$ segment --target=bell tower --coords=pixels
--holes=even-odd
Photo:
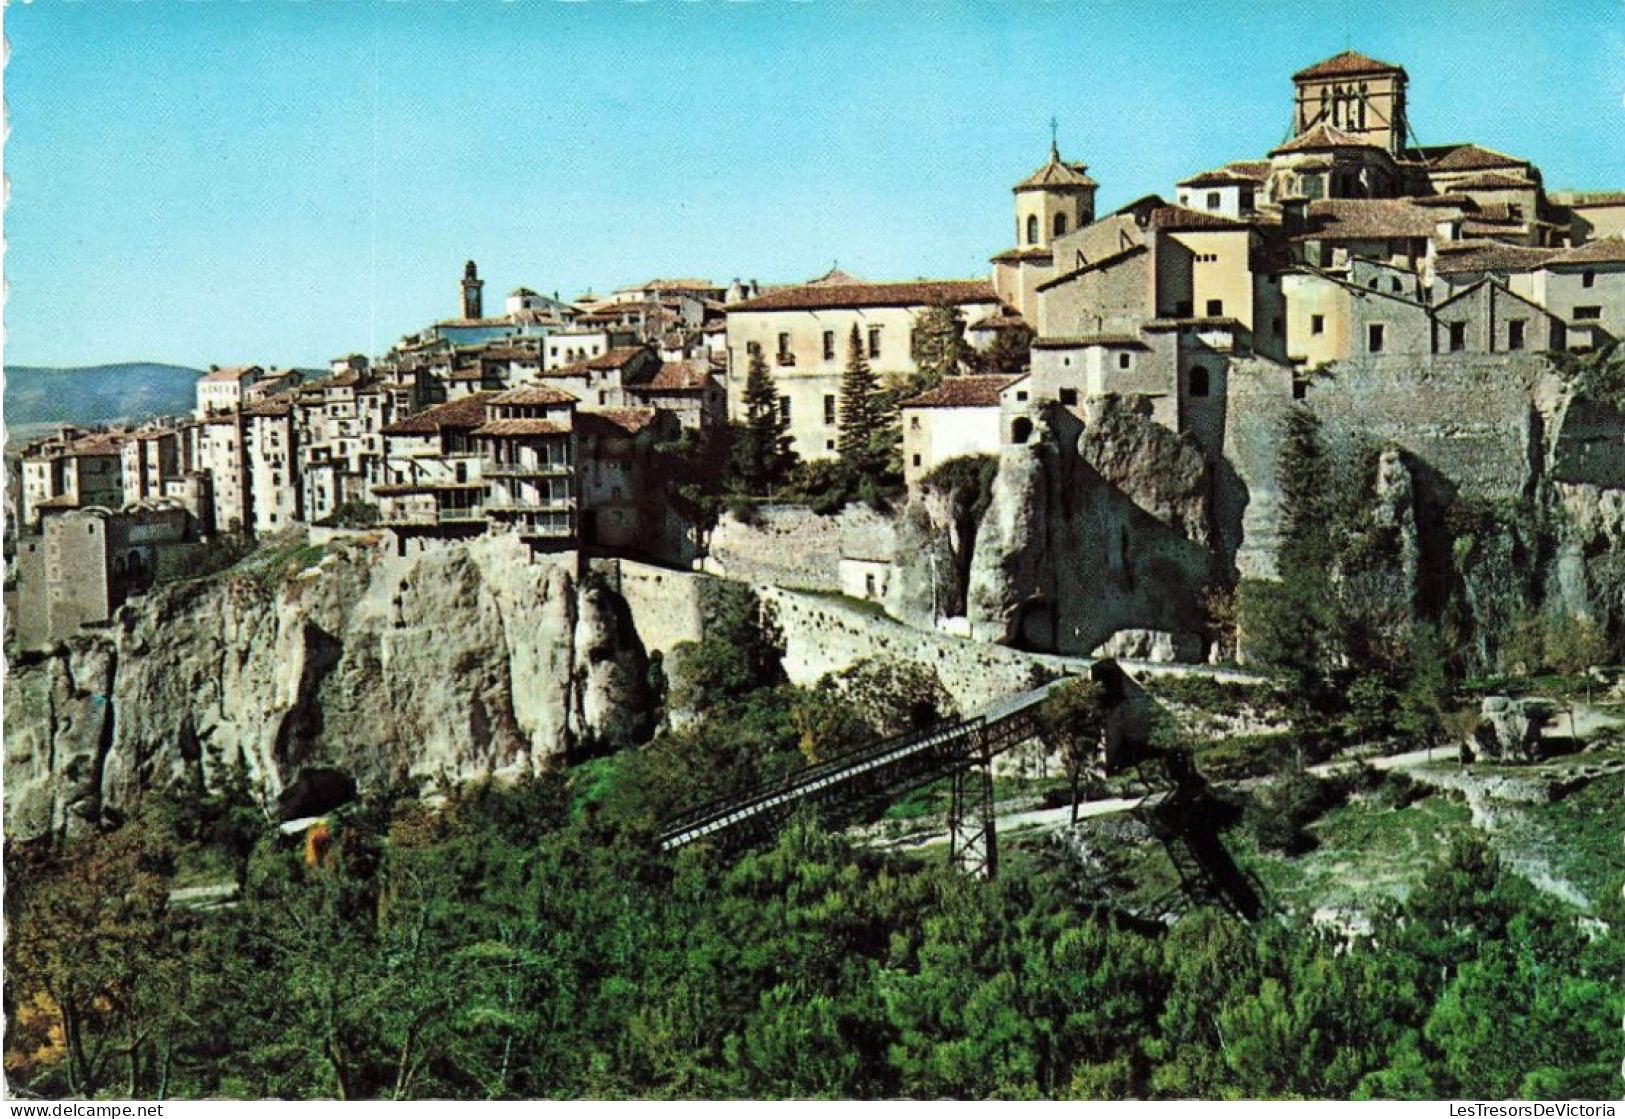
[[[1055,239],[1093,222],[1097,184],[1086,174],[1086,164],[1065,162],[1061,159],[1054,135],[1055,122],[1051,121],[1052,142],[1047,162],[1014,187],[1016,219],[1016,245],[1019,250],[1047,249]]]
[[[1407,74],[1403,68],[1350,50],[1294,73],[1294,103],[1293,136],[1303,135],[1323,123],[1360,141],[1381,147],[1397,159],[1405,151],[1408,137],[1406,113]]]
[[[462,301],[462,317],[466,319],[482,319],[482,296],[483,282],[478,276],[475,262],[471,260],[466,263],[461,285]]]

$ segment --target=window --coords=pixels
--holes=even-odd
[[[1053,236],[1059,237],[1065,234],[1067,230],[1067,218],[1065,214],[1055,214],[1053,221]]]
[[[782,419],[787,423],[791,421],[791,398],[787,395],[780,396],[780,410]]]
[[[777,364],[781,366],[794,365],[794,356],[791,349],[789,333],[778,333],[777,338]]]
[[[1374,324],[1368,324],[1368,352],[1374,354],[1382,352],[1385,340],[1385,329],[1384,324]]]
[[[832,439],[826,439],[826,450],[836,450],[836,441]]]
[[[1078,403],[1078,391],[1074,388],[1061,388],[1059,392],[1060,403],[1066,406],[1076,406]]]
[[[922,458],[920,454],[914,454],[911,459],[913,468],[921,466]]]
[[[1451,352],[1459,352],[1465,348],[1465,322],[1453,322],[1448,324],[1448,347]]]
[[[1369,289],[1374,291],[1378,290],[1380,278],[1374,276],[1369,280],[1368,285]]]
[[[1015,395],[1017,402],[1027,402],[1029,398],[1029,393],[1025,390],[1018,390]]]
[[[1575,321],[1592,321],[1601,319],[1601,306],[1578,306],[1574,308],[1573,317]]]
[[[1198,365],[1191,368],[1189,372],[1189,395],[1194,398],[1207,397],[1210,392],[1210,374],[1206,368]]]
[[[1521,350],[1525,348],[1525,320],[1515,319],[1508,322],[1508,350]]]
[[[1181,192],[1179,196],[1179,205],[1184,206],[1189,206],[1189,193]]]
[[[920,418],[917,414],[910,417],[910,430],[915,431],[921,430],[921,425]]]
[[[1272,329],[1274,334],[1278,337],[1284,336],[1284,321],[1282,317],[1277,316],[1272,319]]]
[[[882,327],[875,326],[869,328],[867,333],[868,357],[875,360],[880,357]]]
[[[751,341],[746,343],[746,351],[748,355],[755,356],[761,352],[761,347],[759,342]]]
[[[1037,244],[1039,233],[1039,221],[1036,215],[1030,215],[1027,220],[1026,227],[1026,240],[1028,244]]]
[[[1024,416],[1015,418],[1012,424],[1011,433],[1011,441],[1016,444],[1025,444],[1032,435],[1033,431],[1033,422],[1028,418]]]
[[[836,359],[836,349],[835,332],[831,330],[825,330],[822,335],[823,351],[823,359],[827,361]]]
[[[1311,316],[1311,333],[1314,335],[1320,335],[1324,334],[1325,326],[1325,316],[1317,314]]]
[[[1300,373],[1294,375],[1292,385],[1292,393],[1293,399],[1298,400],[1304,399],[1307,393],[1308,383],[1307,378]]]
[[[837,397],[832,394],[825,394],[823,404],[824,423],[831,426],[837,422]]]
[[[1391,278],[1391,291],[1396,294],[1399,294],[1403,292],[1403,282],[1397,277]]]
[[[1120,352],[1118,355],[1118,368],[1121,370],[1127,370],[1131,368],[1132,358],[1130,354],[1126,352]]]
[[[1594,287],[1595,281],[1595,270],[1588,269],[1582,273],[1582,287],[1588,289]]]
[[[1206,194],[1206,208],[1211,211],[1215,211],[1219,209],[1221,202],[1221,197],[1219,191],[1211,191]]]
[[[1211,299],[1206,302],[1206,315],[1209,317],[1218,317],[1223,315],[1223,300]]]

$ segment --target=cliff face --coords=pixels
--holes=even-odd
[[[214,788],[238,764],[267,804],[308,768],[335,768],[353,777],[363,790],[404,773],[445,781],[522,772],[548,763],[617,720],[647,711],[646,662],[623,601],[602,587],[579,585],[564,568],[528,563],[518,543],[496,539],[400,559],[356,543],[333,549],[314,569],[271,580],[240,576],[162,586],[121,611],[110,629],[82,634],[52,654],[14,666],[5,686],[5,793],[7,832],[18,837],[74,829],[128,808],[151,788]]]
[[[1046,439],[1004,448],[990,506],[977,535],[971,571],[967,613],[972,634],[983,639],[1072,653],[1088,653],[1121,630],[1153,630],[1192,636],[1202,626],[1195,607],[1202,588],[1223,563],[1214,549],[1208,464],[1196,444],[1156,424],[1127,402],[1107,398],[1091,402],[1087,428],[1065,408],[1051,408]]]

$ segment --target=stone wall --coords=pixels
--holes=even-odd
[[[722,517],[711,535],[709,555],[704,562],[706,572],[744,581],[820,590],[838,591],[841,586],[840,559],[891,560],[897,543],[892,519],[865,506],[849,505],[837,515],[821,516],[801,506],[769,506],[758,509],[758,524],[744,524],[730,515]]]
[[[680,571],[624,560],[593,560],[590,565],[590,571],[605,578],[626,602],[631,611],[639,638],[647,652],[667,652],[678,643],[699,641],[703,635],[703,609],[709,590],[717,581],[714,577],[697,573]]]
[[[1061,660],[929,631],[917,630],[836,597],[795,592],[759,584],[755,589],[764,601],[773,604],[786,643],[785,668],[792,683],[811,685],[827,673],[840,671],[867,657],[909,661],[932,667],[962,713],[972,714],[995,701],[1033,687],[1035,669],[1042,668],[1059,675]]]

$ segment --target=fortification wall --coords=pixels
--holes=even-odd
[[[667,652],[678,643],[699,641],[703,635],[703,609],[708,591],[717,582],[713,577],[697,573],[678,571],[625,560],[593,561],[591,570],[604,576],[619,592],[631,610],[636,630],[646,652]]]
[[[866,506],[849,505],[838,514],[823,517],[802,506],[762,506],[755,524],[744,524],[730,515],[722,518],[711,535],[709,554],[703,565],[708,573],[744,581],[834,591],[841,589],[841,558],[890,561],[897,545],[892,519]]]

